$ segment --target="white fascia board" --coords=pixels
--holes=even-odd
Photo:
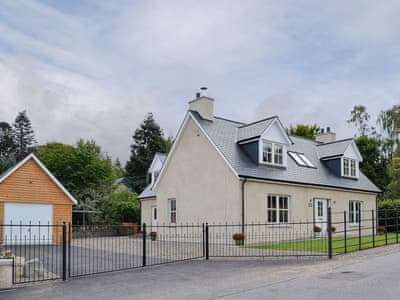
[[[283,126],[278,117],[275,117],[274,119],[264,131],[260,136],[261,137],[265,135],[272,127],[276,122],[278,126],[288,145],[289,144],[293,144],[292,140],[291,140]]]
[[[52,180],[67,196],[74,204],[78,204],[78,202],[68,191],[54,176],[36,156],[32,153],[31,153],[16,165],[4,176],[0,179],[0,184],[4,181],[12,174],[29,160],[32,159],[37,163],[40,167]]]
[[[195,118],[190,111],[188,111],[183,122],[182,123],[178,131],[177,135],[175,139],[172,147],[163,165],[159,175],[156,181],[151,189],[152,190],[156,189],[157,186],[163,175],[168,164],[170,159],[174,153],[176,147],[179,142],[180,138],[187,123],[189,119],[192,119],[196,125],[201,131],[210,143],[222,158],[231,170],[235,175],[237,177],[239,177],[237,172],[233,169],[232,165],[230,164],[222,153],[208,135],[199,123]]]
[[[177,144],[182,134],[183,130],[183,129],[186,125],[188,121],[190,116],[191,116],[190,112],[187,112],[183,121],[174,140],[172,147],[169,152],[166,159],[163,164],[158,177],[156,181],[152,187],[151,190],[154,190],[157,186],[161,178],[163,177],[164,171],[169,162],[170,159],[175,150]],[[193,116],[192,119],[194,119]]]

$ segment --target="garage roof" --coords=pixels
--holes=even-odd
[[[57,179],[33,153],[31,153],[13,167],[5,171],[4,173],[0,174],[0,184],[3,182],[11,175],[28,161],[32,158],[40,167],[52,180],[66,195],[74,204],[78,204],[78,202],[68,191]]]

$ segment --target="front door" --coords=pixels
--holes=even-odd
[[[152,223],[152,227],[151,231],[156,232],[157,232],[157,216],[158,218],[157,213],[158,213],[157,210],[157,206],[152,206],[151,209],[152,218],[151,216]]]
[[[315,226],[320,228],[321,229],[319,235],[323,235],[327,233],[327,214],[328,200],[326,199],[320,199],[316,198],[315,200],[314,198],[314,220]]]

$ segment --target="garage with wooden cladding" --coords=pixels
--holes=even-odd
[[[42,240],[56,242],[60,242],[60,237],[59,230],[64,222],[68,224],[72,222],[72,206],[78,203],[77,201],[34,154],[30,154],[13,167],[0,175],[0,226],[0,243],[6,242],[25,243],[38,243]]]

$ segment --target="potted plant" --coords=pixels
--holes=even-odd
[[[383,225],[379,226],[378,225],[377,229],[376,229],[378,234],[383,234],[387,231],[386,230],[385,226],[381,226]]]
[[[314,225],[313,230],[315,233],[320,233],[322,230],[322,228],[316,225]]]
[[[245,237],[244,233],[236,233],[232,235],[232,237],[235,242],[235,244],[239,246],[240,245],[244,245],[244,241]]]
[[[331,226],[331,232],[334,233],[336,232],[336,227],[335,226]],[[329,230],[329,229],[328,228],[328,230]]]
[[[157,232],[152,231],[151,233],[150,231],[150,236],[152,241],[155,241],[157,238]]]

